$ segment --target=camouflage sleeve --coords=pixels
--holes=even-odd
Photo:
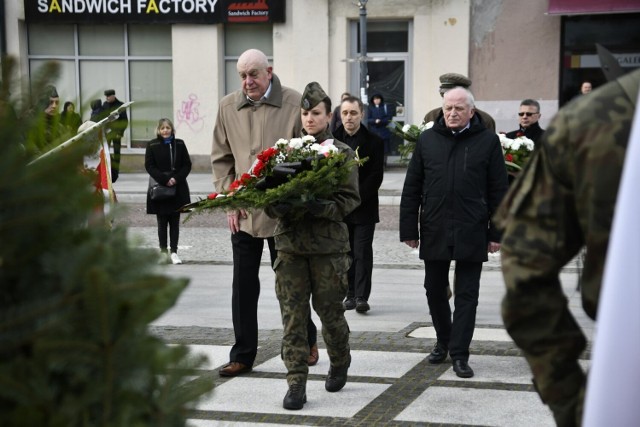
[[[558,408],[570,407],[569,414],[575,405],[576,398],[584,383],[584,375],[577,361],[586,344],[585,338],[569,310],[567,299],[563,292],[559,279],[560,270],[579,250],[582,244],[579,222],[577,218],[570,179],[558,179],[557,171],[553,165],[564,164],[563,178],[572,176],[573,154],[567,140],[568,127],[560,113],[520,177],[512,186],[494,218],[498,226],[504,230],[502,245],[502,269],[507,290],[502,303],[502,315],[507,331],[522,350],[532,370],[536,388],[542,398],[556,413]]]

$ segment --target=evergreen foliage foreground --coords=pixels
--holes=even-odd
[[[173,305],[187,285],[187,279],[172,279],[162,274],[154,251],[132,247],[122,227],[111,228],[92,220],[97,201],[91,177],[82,171],[83,156],[97,148],[80,143],[44,160],[29,164],[35,157],[51,148],[41,146],[42,117],[30,102],[9,100],[12,60],[2,59],[3,74],[0,104],[0,126],[3,134],[0,155],[0,426],[183,426],[190,410],[201,396],[212,389],[212,379],[195,375],[205,359],[192,357],[185,346],[169,346],[149,332],[148,325]],[[34,91],[42,90],[45,80],[33,83]],[[56,74],[54,65],[44,75]]]

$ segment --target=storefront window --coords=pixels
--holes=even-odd
[[[640,13],[628,14],[587,15],[563,17],[562,24],[562,65],[560,95],[560,106],[577,96],[582,82],[588,80],[596,88],[606,83],[606,79],[601,67],[596,48],[597,43],[609,50],[616,58],[625,72],[640,67],[640,32],[638,28],[640,21]]]
[[[225,27],[225,93],[228,94],[233,92],[239,88],[239,80],[236,66],[238,57],[248,49],[254,48],[262,51],[271,61],[273,53],[273,44],[272,25],[268,24],[250,25],[252,26],[227,24]]]
[[[144,148],[147,141],[155,137],[155,128],[160,117],[172,117],[172,94],[173,82],[171,62],[171,25],[64,25],[30,24],[28,28],[30,74],[35,77],[39,68],[47,61],[58,61],[61,65],[60,75],[53,83],[57,88],[62,102],[73,101],[83,120],[90,119],[90,102],[97,99],[105,100],[103,92],[107,89],[114,89],[118,99],[124,102],[131,100],[136,102],[128,111],[130,123],[123,141],[123,148]]]

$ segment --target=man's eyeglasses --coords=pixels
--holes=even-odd
[[[525,115],[528,117],[530,117],[535,114],[539,114],[537,112],[533,113],[535,112],[519,112],[518,115],[519,116],[521,117]]]

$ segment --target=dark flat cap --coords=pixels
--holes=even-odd
[[[107,96],[111,96],[116,94],[114,93],[116,93],[114,89],[108,89],[104,91],[104,95]]]
[[[471,80],[465,76],[457,73],[448,73],[441,75],[439,79],[441,83],[440,88],[443,89],[449,89],[454,87],[459,86],[467,88],[473,84]]]
[[[306,86],[302,96],[301,103],[301,108],[308,110],[312,109],[326,98],[328,97],[318,82],[311,82]]]

